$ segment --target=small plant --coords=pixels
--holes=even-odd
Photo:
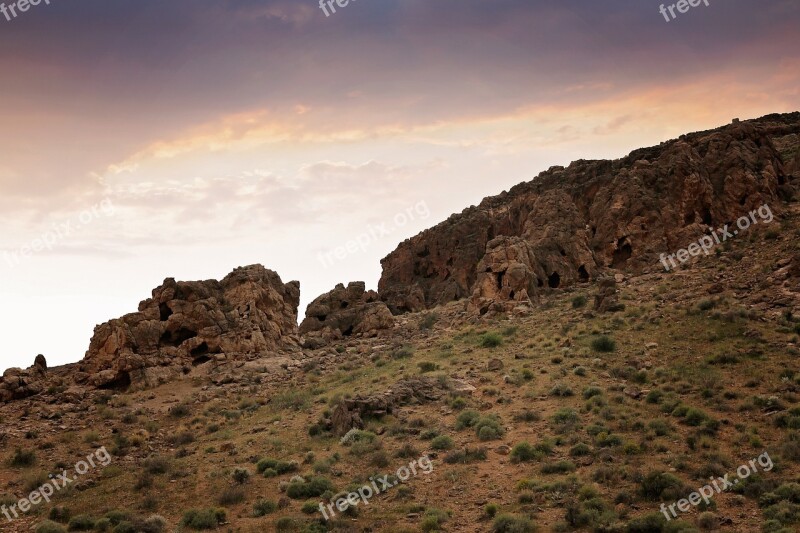
[[[591,345],[593,350],[603,353],[607,353],[612,352],[616,350],[616,343],[610,336],[602,335],[592,340]]]
[[[250,472],[246,469],[236,468],[233,473],[232,477],[237,484],[245,484],[250,478]]]
[[[180,524],[190,529],[199,530],[204,530],[217,529],[218,526],[225,523],[226,519],[226,511],[222,509],[206,509],[202,510],[191,510],[185,513]]]
[[[434,364],[436,363],[424,361],[424,362],[417,363],[421,373],[425,373],[432,372],[438,369],[438,365]]]
[[[485,505],[484,509],[484,513],[486,517],[491,518],[489,519],[494,518],[499,510],[499,506],[496,504],[490,503]]]
[[[481,347],[486,348],[495,348],[501,346],[503,343],[503,338],[500,334],[493,332],[489,332],[482,335],[479,343]]]
[[[20,448],[17,448],[12,456],[10,460],[10,465],[14,467],[29,467],[35,464],[36,460],[36,456],[34,451],[30,450],[24,450]]]
[[[267,500],[262,499],[257,501],[254,505],[253,510],[253,517],[262,517],[273,513],[277,511],[278,507],[277,503]]]
[[[453,448],[454,444],[452,438],[446,435],[441,435],[434,438],[431,442],[431,448],[435,450],[449,450]]]
[[[291,482],[287,487],[286,493],[290,498],[297,499],[305,499],[318,497],[326,492],[335,490],[332,482],[326,478],[321,476],[311,477],[308,481],[302,480],[296,480]]]
[[[528,518],[515,516],[508,514],[502,514],[495,519],[492,525],[491,533],[532,533],[536,531],[535,525]]]
[[[586,296],[580,295],[573,298],[571,303],[573,308],[576,309],[582,308],[586,305],[587,301],[587,300]]]
[[[35,530],[35,533],[66,533],[66,529],[62,526],[52,521],[46,520],[38,525]]]
[[[95,520],[87,515],[80,515],[72,518],[69,522],[68,527],[69,531],[89,531],[95,528]]]

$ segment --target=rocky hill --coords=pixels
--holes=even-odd
[[[455,300],[473,298],[475,307],[484,313],[494,304],[535,299],[541,289],[565,287],[595,279],[607,268],[639,273],[658,264],[659,254],[682,247],[714,228],[728,224],[764,204],[777,206],[793,195],[792,180],[800,177],[800,153],[796,143],[800,132],[800,115],[773,115],[755,121],[739,122],[714,130],[690,134],[656,147],[637,150],[616,161],[576,161],[568,167],[553,167],[532,180],[470,208],[404,243],[382,261],[383,272],[378,291],[394,313],[423,310]]]
[[[166,281],[133,313],[98,326],[82,362],[52,369],[40,355],[29,369],[9,369],[0,380],[0,530],[11,533],[220,531],[556,532],[689,533],[705,531],[786,533],[800,529],[800,279],[800,203],[795,192],[800,176],[800,113],[770,116],[685,136],[616,161],[581,161],[548,171],[405,242],[386,258],[379,291],[368,291],[362,282],[339,285],[314,300],[298,328],[299,286],[258,265],[236,269],[220,281]],[[727,224],[732,235],[666,270],[659,257],[677,252]],[[714,481],[725,487],[700,504],[693,500]],[[732,230],[741,217],[756,212],[746,230]]]

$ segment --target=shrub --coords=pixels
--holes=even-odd
[[[496,415],[488,415],[480,418],[476,421],[474,426],[479,440],[484,441],[499,439],[505,432],[500,420]]]
[[[454,444],[452,438],[446,435],[441,435],[434,438],[431,442],[431,448],[435,450],[449,450],[453,448]]]
[[[677,500],[681,498],[683,493],[687,492],[682,481],[675,476],[669,473],[655,471],[646,475],[641,482],[641,494],[647,499],[652,501],[663,500]]]
[[[437,531],[441,529],[441,525],[445,523],[449,518],[449,513],[438,509],[431,508],[426,511],[421,524],[422,531]]]
[[[445,463],[450,464],[466,464],[478,461],[482,461],[487,459],[487,452],[486,448],[480,448],[474,449],[466,448],[462,450],[453,451],[447,454],[444,459]]]
[[[297,471],[299,467],[297,463],[293,461],[288,462],[271,459],[261,459],[256,465],[257,473],[266,475],[264,477],[274,477],[274,475],[281,475]],[[268,471],[271,471],[272,475],[268,475]]]
[[[487,517],[491,518],[495,517],[499,509],[498,505],[491,503],[490,504],[486,504],[484,508],[484,513]]]
[[[464,429],[468,427],[472,427],[480,418],[480,414],[476,411],[472,410],[467,410],[460,412],[456,419],[456,424],[455,426],[456,430],[460,430]]]
[[[218,525],[223,524],[226,520],[226,512],[222,509],[210,509],[198,510],[194,509],[185,513],[181,521],[181,525],[190,529],[201,530],[216,529]]]
[[[532,533],[536,531],[536,527],[528,518],[515,516],[510,514],[502,514],[494,520],[491,531],[494,533]]]
[[[262,499],[257,501],[254,505],[253,510],[253,517],[262,517],[266,515],[274,513],[278,509],[278,505],[272,501]]]
[[[573,298],[571,304],[572,302],[572,307],[575,309],[581,308],[585,306],[587,302],[587,300],[586,296],[580,295]]]
[[[535,460],[539,460],[552,453],[552,446],[550,442],[546,441],[542,441],[534,446],[527,442],[523,442],[516,445],[512,450],[510,456],[513,463],[527,462]]]
[[[38,525],[35,530],[35,533],[66,533],[66,529],[62,526],[52,521],[46,520]]]
[[[493,348],[498,347],[503,344],[503,339],[501,335],[493,332],[488,332],[490,333],[486,333],[480,337],[480,346],[484,348]]]
[[[51,508],[48,515],[50,520],[52,521],[64,523],[68,522],[71,515],[70,510],[62,506],[56,506]]]
[[[295,480],[288,485],[286,492],[287,496],[294,499],[307,499],[321,496],[325,492],[335,490],[332,482],[326,478],[321,476],[315,476],[306,481]]]
[[[419,368],[421,373],[425,373],[432,372],[438,369],[438,365],[432,362],[421,362],[417,364]]]
[[[595,386],[591,386],[584,389],[583,394],[583,398],[588,400],[593,397],[603,395],[603,390],[599,387]]]
[[[217,500],[220,505],[225,506],[235,505],[243,502],[246,498],[246,494],[244,490],[238,487],[228,487],[221,492]]]
[[[68,527],[69,531],[88,531],[94,529],[95,523],[94,519],[87,515],[80,515],[72,518],[69,522]]]
[[[244,484],[248,481],[250,477],[250,473],[248,470],[240,468],[236,468],[234,471],[232,476],[235,482],[239,484]]]
[[[559,461],[547,463],[542,466],[541,470],[542,474],[560,474],[572,472],[576,470],[576,465],[570,461],[564,460]]]
[[[170,468],[170,458],[163,456],[156,457],[150,457],[145,460],[143,464],[144,469],[147,473],[155,475],[162,474],[166,474]]]
[[[616,342],[611,338],[605,335],[602,335],[592,340],[591,345],[594,350],[598,352],[605,353],[612,352],[616,350]]]
[[[169,415],[174,418],[182,418],[187,416],[190,414],[190,410],[188,406],[184,404],[177,404],[170,408],[168,412]]]
[[[36,456],[34,451],[30,450],[24,450],[20,448],[17,448],[12,456],[10,460],[10,465],[14,467],[29,467],[33,465],[36,460]]]
[[[439,318],[436,313],[426,313],[420,322],[419,327],[420,330],[431,330]]]

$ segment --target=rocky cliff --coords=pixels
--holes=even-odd
[[[143,387],[156,385],[211,359],[232,359],[254,357],[269,351],[297,347],[297,314],[300,292],[299,282],[283,283],[278,274],[259,265],[236,269],[222,280],[178,282],[170,278],[152,292],[152,297],[140,303],[138,311],[97,326],[80,370],[87,373],[91,384],[102,387]]]
[[[526,302],[540,291],[592,280],[608,268],[639,272],[658,264],[658,256],[684,247],[711,228],[720,227],[767,203],[779,213],[781,200],[793,196],[792,182],[800,176],[800,112],[734,123],[714,130],[689,134],[656,147],[640,149],[619,160],[577,161],[566,167],[553,167],[532,180],[493,197],[404,242],[382,261],[383,271],[378,291],[393,313],[413,312],[470,296],[472,308],[484,313],[497,304]]]

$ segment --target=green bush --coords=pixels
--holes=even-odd
[[[94,519],[87,515],[79,515],[70,519],[68,526],[68,531],[88,531],[94,529],[95,523]]]
[[[315,476],[306,481],[301,481],[297,480],[290,483],[287,488],[286,493],[290,498],[297,499],[305,499],[317,497],[328,491],[335,491],[333,483],[325,477],[319,476]]]
[[[491,532],[496,533],[533,533],[537,530],[535,524],[527,518],[516,516],[509,514],[502,514],[493,521]]]
[[[488,415],[480,418],[476,421],[474,426],[479,440],[485,441],[498,439],[504,435],[505,431],[498,416],[494,415]]]
[[[47,520],[36,526],[35,533],[66,533],[66,529],[62,526],[52,521]]]
[[[503,343],[503,339],[501,335],[497,333],[493,332],[488,332],[480,337],[480,346],[484,348],[493,348],[501,346]]]
[[[435,450],[449,450],[453,448],[454,444],[452,438],[446,435],[441,435],[434,438],[431,442],[431,448]]]
[[[682,495],[687,492],[683,482],[675,476],[669,473],[655,471],[646,475],[640,483],[642,496],[650,501],[667,500],[672,501],[677,500],[683,497]]]
[[[18,447],[10,459],[10,465],[14,467],[29,467],[33,465],[36,461],[36,456],[34,451],[30,450],[24,450]]]
[[[594,350],[598,352],[605,353],[612,352],[616,350],[616,342],[611,338],[605,335],[602,335],[592,340],[591,345]]]
[[[457,416],[456,420],[455,429],[457,430],[461,430],[469,427],[473,427],[476,422],[480,419],[480,413],[471,409],[463,411]]]
[[[196,530],[204,530],[215,529],[221,524],[225,523],[226,519],[226,511],[222,509],[213,509],[209,508],[200,510],[194,509],[185,513],[180,524],[185,527]]]
[[[253,510],[253,517],[262,517],[273,513],[277,511],[278,507],[277,503],[267,500],[262,499],[257,501],[254,505]]]
[[[587,300],[586,296],[580,295],[573,298],[571,304],[572,302],[572,307],[575,309],[581,308],[585,306],[587,302]]]

